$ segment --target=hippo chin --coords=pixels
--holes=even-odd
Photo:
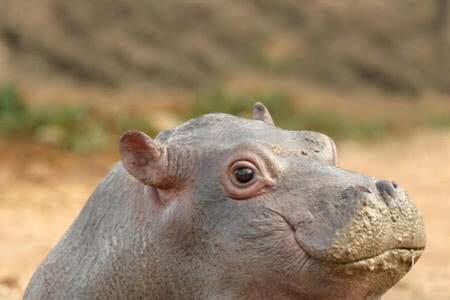
[[[335,143],[328,137],[316,132],[283,130],[275,126],[268,111],[260,102],[254,106],[254,120],[248,120],[224,114],[208,114],[161,133],[154,140],[140,131],[125,132],[120,141],[121,160],[97,188],[70,228],[33,275],[23,299],[246,299],[351,300],[378,299],[407,273],[420,256],[425,246],[424,224],[417,208],[398,184],[338,168]]]

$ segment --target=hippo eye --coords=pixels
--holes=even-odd
[[[240,200],[249,199],[259,195],[267,191],[272,185],[272,180],[268,174],[263,164],[256,159],[248,160],[243,159],[232,162],[231,164],[222,178],[222,182],[228,195],[235,200]]]
[[[236,180],[240,183],[244,184],[248,183],[254,179],[255,175],[255,174],[254,170],[248,167],[240,167],[236,169],[235,169],[233,174]]]
[[[241,160],[236,162],[230,167],[230,171],[229,176],[230,174],[231,182],[238,188],[245,188],[252,185],[257,180],[258,176],[258,169],[255,164],[249,161]]]

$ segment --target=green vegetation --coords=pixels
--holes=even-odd
[[[185,111],[178,111],[179,116],[188,119],[212,112],[222,112],[249,118],[251,117],[252,107],[256,100],[263,102],[274,115],[277,125],[281,127],[296,130],[310,130],[322,132],[338,140],[351,139],[371,141],[395,134],[406,134],[418,128],[450,128],[450,114],[445,110],[436,109],[429,111],[406,103],[404,111],[394,111],[390,114],[383,113],[379,114],[371,113],[361,116],[354,112],[341,110],[337,112],[328,108],[311,108],[301,107],[286,94],[279,92],[257,95],[244,96],[230,93],[220,90],[216,90],[210,93],[199,96]],[[157,134],[156,129],[148,119],[122,109],[120,115],[89,106],[59,105],[33,106],[24,101],[17,89],[11,86],[0,88],[0,135],[8,138],[21,139],[27,139],[35,142],[48,144],[76,152],[87,152],[97,150],[102,150],[112,147],[121,133],[129,129],[140,129],[153,136]]]
[[[282,93],[275,93],[259,95],[254,95],[246,97],[241,95],[236,95],[225,92],[221,90],[217,90],[205,95],[199,96],[191,108],[190,118],[195,117],[212,112],[221,112],[248,118],[251,117],[253,105],[255,101],[262,101],[269,109],[277,112],[277,115],[285,116],[292,112],[292,103],[286,95]]]
[[[248,118],[251,116],[252,108],[255,100],[261,101],[268,107],[271,112],[276,112],[276,122],[278,126],[285,128],[296,130],[310,130],[322,132],[336,139],[371,139],[381,137],[389,133],[394,129],[392,125],[388,120],[378,119],[358,120],[348,114],[336,113],[335,111],[321,110],[300,110],[296,107],[294,102],[285,94],[280,92],[246,97],[239,95],[229,94],[219,90],[200,97],[193,105],[190,117],[195,117],[210,112],[223,112]]]
[[[92,108],[87,107],[60,105],[49,105],[38,107],[30,106],[25,103],[21,96],[15,88],[11,86],[0,88],[0,134],[9,138],[26,138],[36,142],[54,145],[66,149],[79,152],[84,152],[103,149],[115,141],[120,133],[126,130],[135,128],[143,130],[147,132],[154,133],[154,131],[145,119],[139,116],[132,116],[129,114],[119,117],[102,113]]]

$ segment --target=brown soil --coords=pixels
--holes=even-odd
[[[0,300],[18,300],[33,271],[70,224],[96,185],[117,158],[116,154],[80,156],[33,145],[13,143],[4,140],[0,140],[0,234]],[[426,252],[414,269],[385,296],[386,300],[445,300],[450,298],[450,219],[448,215],[450,208],[449,194],[450,170],[447,165],[450,160],[450,133],[422,132],[405,141],[386,141],[378,145],[364,145],[349,143],[339,145],[340,165],[346,168],[363,172],[382,178],[394,179],[407,189],[423,213],[427,227],[428,241]]]

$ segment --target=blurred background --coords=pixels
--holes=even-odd
[[[428,247],[418,265],[384,298],[390,300],[423,299],[450,299],[450,51],[450,0],[383,0],[311,1],[281,0],[182,0],[174,1],[104,0],[77,1],[65,0],[0,0],[0,300],[19,299],[33,271],[70,224],[97,184],[118,158],[117,139],[123,131],[133,128],[141,129],[152,135],[199,115],[210,112],[225,112],[248,117],[255,101],[263,101],[269,108],[278,126],[289,128],[315,130],[328,134],[336,140],[342,167],[398,181],[407,189],[423,213],[428,233]]]

